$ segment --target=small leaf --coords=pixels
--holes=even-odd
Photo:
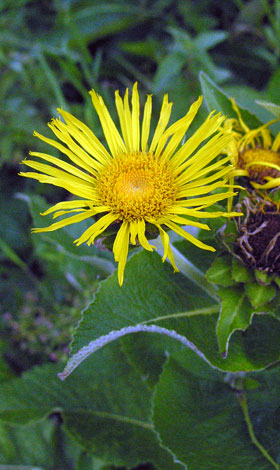
[[[228,38],[229,34],[228,32],[221,30],[216,30],[212,31],[202,32],[195,37],[194,42],[195,46],[202,51],[206,51],[225,41]]]
[[[270,285],[262,285],[254,283],[248,283],[245,287],[247,296],[253,306],[257,308],[258,307],[263,306],[274,298],[276,294],[276,290],[274,286]]]
[[[228,348],[229,339],[233,332],[238,329],[244,331],[249,325],[254,311],[243,292],[238,288],[230,287],[232,288],[219,288],[219,294],[222,306],[217,326],[217,334],[220,352],[226,357]]]
[[[257,282],[262,285],[269,285],[272,281],[273,280],[271,276],[265,272],[257,270],[255,270],[255,277]]]
[[[243,385],[246,390],[254,390],[260,387],[260,382],[250,377],[245,377],[243,380]]]
[[[226,287],[236,284],[232,278],[231,269],[231,258],[228,256],[219,256],[214,262],[207,272],[206,275],[207,280],[213,283]]]
[[[232,262],[232,277],[234,281],[243,283],[248,282],[253,280],[253,278],[251,270],[247,267],[240,263],[237,259],[233,257]]]

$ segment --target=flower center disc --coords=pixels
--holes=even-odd
[[[168,163],[163,162],[152,154],[150,153],[135,152],[135,153],[121,155],[111,161],[103,170],[97,183],[97,191],[102,204],[110,207],[112,211],[116,212],[121,220],[125,220],[130,221],[139,219],[152,218],[158,218],[164,215],[166,211],[175,200],[176,196],[176,186],[174,182],[174,176]]]
[[[275,178],[280,176],[280,154],[271,150],[259,148],[245,149],[239,156],[238,164],[241,169],[246,169],[249,174],[249,178],[257,182],[262,182],[265,177],[269,176]],[[263,164],[258,164],[261,162]],[[252,163],[256,162],[256,164]]]

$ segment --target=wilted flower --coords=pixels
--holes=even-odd
[[[250,197],[246,196],[242,200],[238,205],[237,209],[243,212],[244,216],[235,219],[237,228],[237,236],[233,245],[233,253],[244,263],[254,269],[270,274],[280,274],[280,222],[279,205],[269,198],[264,198],[253,192]]]

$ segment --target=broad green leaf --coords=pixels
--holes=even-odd
[[[254,311],[244,292],[243,294],[241,288],[235,287],[228,288],[219,288],[219,296],[221,299],[221,310],[217,326],[217,334],[220,352],[226,357],[228,348],[229,339],[233,332],[238,329],[244,331],[249,325]]]
[[[61,382],[57,376],[62,364],[39,366],[26,373],[20,378],[3,385],[0,390],[0,420],[14,424],[28,424],[40,420],[53,412],[60,412],[68,434],[88,452],[94,456],[103,460],[111,465],[132,467],[145,462],[152,462],[158,470],[179,470],[181,466],[173,463],[173,459],[159,444],[151,422],[151,405],[152,393],[134,370],[127,362],[124,355],[120,351],[117,344],[113,344],[100,351],[76,371],[66,382]]]
[[[186,354],[179,353],[170,358],[164,367],[164,371],[156,388],[154,403],[154,423],[163,444],[172,451],[178,460],[187,465],[188,470],[208,470],[212,468],[216,470],[235,470],[239,469],[272,470],[272,465],[263,456],[250,439],[248,431],[237,397],[236,390],[231,389],[228,384],[224,382],[224,376],[212,370],[200,359],[190,352]],[[278,413],[280,404],[279,393],[279,368],[273,371],[255,375],[261,383],[261,387],[247,392],[247,397],[250,415],[256,436],[274,459],[278,458],[280,450],[279,441],[279,435],[280,431]]]
[[[101,470],[104,466],[104,462],[94,458],[85,453],[65,432],[61,424],[54,414],[50,419],[24,427],[22,426],[15,426],[8,424],[0,423],[0,470],[94,470]],[[83,467],[79,466],[83,463]]]
[[[145,331],[149,334],[163,334],[182,343],[187,347],[194,349],[198,354],[215,367],[228,371],[255,370],[262,368],[279,359],[280,355],[279,335],[280,331],[280,321],[268,315],[253,319],[252,323],[245,333],[237,330],[232,334],[227,358],[223,358],[219,352],[216,333],[216,325],[218,318],[219,305],[201,289],[186,278],[179,274],[174,274],[171,268],[167,263],[163,264],[157,254],[143,251],[132,256],[127,264],[124,285],[119,288],[116,272],[100,284],[100,290],[96,293],[94,301],[85,311],[75,333],[72,345],[72,355],[65,370],[60,377],[64,378],[92,353],[103,346],[127,334]]]
[[[202,71],[200,74],[200,79],[203,95],[207,106],[209,111],[215,110],[218,112],[222,112],[228,118],[237,118],[236,114],[232,107],[232,104],[229,97]],[[242,117],[247,125],[251,128],[256,128],[262,125],[262,124],[257,117],[238,103],[238,106],[240,110]]]
[[[42,423],[38,423],[27,428],[17,427],[1,423],[0,426],[0,470],[56,470],[56,464],[54,460],[52,445],[52,438],[54,430],[54,422],[48,421]],[[62,470],[67,470],[66,466],[59,468]]]

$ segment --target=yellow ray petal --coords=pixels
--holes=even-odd
[[[140,109],[139,96],[137,88],[137,82],[136,82],[133,87],[132,92],[132,150],[135,151],[139,151],[140,147],[140,128],[139,123],[140,113]]]
[[[181,148],[174,156],[172,159],[174,165],[178,167],[184,164],[189,157],[197,148],[201,143],[207,139],[219,129],[224,119],[224,117],[219,114],[214,115],[210,114],[203,124],[199,127],[197,131],[190,137]]]
[[[230,187],[227,184],[222,182],[223,181],[219,181],[217,182],[212,184],[199,186],[200,187],[188,189],[187,185],[177,193],[177,199],[188,197],[192,197],[201,195],[206,194],[218,188]]]
[[[193,207],[201,205],[205,206],[210,204],[211,205],[217,202],[225,199],[231,196],[235,195],[235,193],[231,191],[228,191],[228,192],[217,194],[210,195],[201,197],[202,198],[195,198],[183,200],[176,201],[173,205],[173,207]]]
[[[87,212],[66,218],[47,227],[39,228],[33,228],[32,231],[33,233],[46,232],[53,231],[66,226],[69,225],[80,222],[84,220],[93,216],[95,211],[89,210]]]
[[[61,209],[68,209],[89,207],[93,204],[91,200],[84,200],[80,199],[82,200],[77,200],[63,201],[56,204],[47,210],[40,214],[44,216]]]
[[[154,246],[150,245],[145,235],[145,227],[146,229],[145,221],[143,220],[138,220],[138,227],[137,225],[138,236],[139,242],[143,247],[144,248],[149,251],[154,251],[152,250],[156,248]]]
[[[210,230],[209,226],[205,224],[199,222],[193,221],[186,219],[183,217],[173,215],[167,220],[170,220],[175,223],[186,226],[193,226],[201,229],[208,230],[206,231]]]
[[[136,238],[138,234],[138,223],[137,221],[134,221],[130,222],[130,241],[132,245],[136,245],[137,241]]]
[[[39,173],[31,172],[20,172],[19,175],[22,176],[38,180],[39,182],[44,183],[52,184],[52,185],[66,189],[70,193],[76,196],[81,197],[87,199],[91,199],[93,204],[95,204],[95,199],[95,193],[93,189],[86,188],[85,186],[76,183],[70,182],[66,179],[58,178],[44,175]],[[96,203],[98,203],[98,200],[96,200]]]
[[[251,181],[252,186],[257,189],[270,189],[275,188],[279,186],[280,186],[280,178],[271,178],[267,183],[261,184]]]
[[[280,143],[280,132],[279,132],[276,137],[271,148],[272,151],[277,152],[279,151]]]
[[[92,157],[86,152],[84,148],[77,144],[73,137],[75,138],[75,132],[70,132],[70,129],[66,125],[66,124],[59,120],[53,120],[48,126],[56,136],[59,139],[64,143],[65,143],[70,150],[80,161],[79,166],[83,167],[85,164],[98,170],[102,169],[104,165],[104,162],[101,162],[97,159]]]
[[[181,142],[184,136],[197,113],[200,106],[202,102],[202,95],[197,101],[192,104],[188,112],[184,117],[177,121],[173,124],[164,132],[159,141],[155,154],[159,156],[162,152],[162,160],[166,161],[166,160],[170,159]],[[167,140],[172,134],[172,137],[167,145],[164,150]]]
[[[173,103],[169,103],[168,100],[168,95],[164,95],[164,99],[163,100],[158,123],[156,127],[155,131],[149,150],[149,152],[154,152],[155,149],[158,144],[160,138],[165,130],[166,127],[169,121]]]
[[[169,222],[164,225],[166,225],[181,236],[200,248],[203,249],[210,251],[216,251],[214,247],[205,244],[199,240],[194,237],[190,234],[184,230],[179,226],[172,222]]]
[[[126,150],[124,143],[117,129],[101,96],[97,95],[95,91],[93,90],[89,92],[91,96],[93,104],[99,117],[102,128],[108,145],[111,153],[115,158],[119,153],[127,151]]]
[[[127,126],[126,121],[124,109],[124,104],[122,99],[119,94],[119,90],[116,90],[115,95],[115,103],[117,111],[119,118],[122,135],[127,149],[127,151],[129,151],[131,146],[129,138],[129,130]]]
[[[126,90],[123,101],[124,107],[124,112],[125,124],[127,132],[128,146],[127,150],[132,152],[133,148],[133,144],[132,125],[132,118],[129,101],[129,92],[127,88]]]
[[[162,228],[160,224],[155,224],[159,231],[164,250],[164,253],[162,259],[163,263],[165,261],[168,256],[168,260],[169,259],[172,266],[174,270],[174,272],[179,272],[179,270],[176,265],[172,251],[170,247],[169,241],[169,237],[167,233]]]
[[[223,184],[224,179],[229,180],[232,169],[229,165],[228,167],[223,167],[223,169],[217,172],[213,173],[211,172],[210,176],[202,178],[203,179],[196,179],[197,175],[193,178],[192,182],[188,183],[187,181],[186,183],[181,185],[181,188],[178,193],[178,197],[180,197],[181,191],[183,192],[185,188],[190,189],[198,187],[207,186],[211,183],[216,180],[220,180],[221,184]],[[203,177],[203,170],[198,176],[198,177],[202,175]],[[204,174],[208,173],[207,169],[205,169]],[[214,166],[216,165],[211,165]],[[209,168],[211,167],[210,165]]]
[[[95,184],[96,180],[95,178],[80,170],[74,166],[65,162],[62,160],[51,156],[47,154],[36,152],[32,152],[32,151],[28,153],[32,156],[35,156],[43,159],[61,168],[67,172],[79,178],[89,182],[93,184]]]
[[[114,222],[117,218],[116,214],[108,213],[102,217],[97,221],[94,222],[91,226],[87,228],[79,238],[74,241],[78,247],[79,246],[86,241],[88,245],[89,245],[93,244],[97,236],[103,232],[110,225]]]
[[[173,208],[173,212],[172,213],[170,208],[170,213],[177,214],[184,214],[191,217],[200,218],[198,219],[204,218],[208,218],[227,217],[240,216],[240,213],[234,212],[232,212],[228,213],[223,211],[207,212],[205,210],[201,210],[191,209],[183,207],[175,207],[177,208]],[[208,207],[211,205],[209,203]]]
[[[123,222],[117,234],[113,247],[113,251],[116,263],[118,261],[118,277],[119,285],[122,286],[124,277],[124,271],[126,263],[128,252],[129,243],[130,227],[130,222]]]
[[[90,159],[87,155],[82,152],[78,156],[76,155],[70,150],[63,145],[56,141],[52,139],[47,138],[40,134],[35,131],[34,131],[33,135],[43,141],[55,148],[56,148],[61,152],[67,156],[70,160],[90,173],[92,173],[92,167],[95,171],[98,167],[93,159]]]
[[[143,119],[142,123],[141,140],[141,148],[143,152],[147,152],[149,135],[150,131],[150,127],[152,110],[152,96],[148,94],[144,109]]]
[[[73,135],[79,144],[85,147],[85,150],[96,159],[104,164],[110,161],[111,157],[106,148],[102,144],[92,131],[83,123],[72,115],[62,109],[58,109],[58,111],[61,115],[68,126],[69,131],[70,135],[73,130]]]
[[[92,188],[92,184],[91,184],[87,181],[83,181],[87,178],[82,179],[65,172],[65,171],[56,168],[49,165],[44,164],[31,160],[24,160],[23,163],[24,164],[32,168],[41,172],[46,175],[55,177],[56,178],[62,178],[66,180],[70,183],[77,184],[91,190]]]
[[[180,167],[182,173],[177,179],[177,184],[182,184],[193,179],[198,172],[205,167],[221,153],[222,153],[227,141],[228,141],[228,136],[219,140],[215,137],[205,144],[190,160]],[[230,157],[227,158],[230,160]]]

